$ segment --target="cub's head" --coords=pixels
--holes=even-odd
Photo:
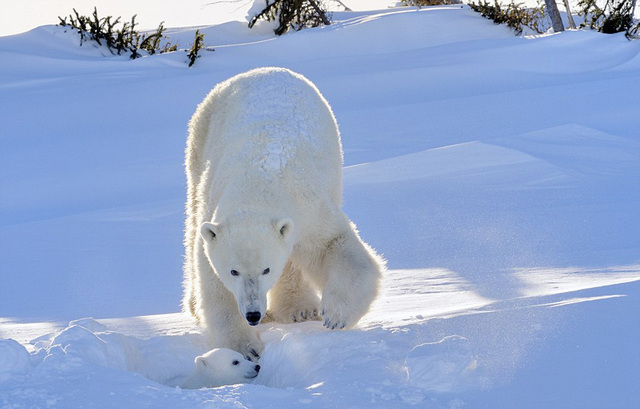
[[[267,305],[267,293],[276,283],[280,277],[293,248],[294,238],[294,225],[292,220],[287,218],[277,220],[261,219],[246,216],[227,219],[220,223],[205,222],[201,226],[200,232],[203,239],[205,252],[214,271],[228,290],[235,296],[240,313],[250,325],[258,325],[265,314]]]
[[[258,376],[260,366],[252,362],[247,360],[239,353],[230,349],[222,348],[217,348],[195,358],[195,364],[199,379],[207,386],[211,387],[215,386],[245,383],[249,380]]]

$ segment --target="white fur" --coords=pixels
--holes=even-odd
[[[360,239],[355,227],[342,211],[342,150],[337,125],[329,105],[312,83],[302,76],[282,68],[261,68],[244,73],[218,84],[198,107],[191,121],[186,153],[187,195],[185,242],[186,249],[184,306],[207,328],[213,346],[233,349],[255,360],[264,348],[255,329],[248,324],[247,313],[259,314],[281,322],[323,318],[328,329],[351,327],[365,314],[376,295],[384,263],[369,246]],[[321,302],[316,291],[323,293]]]
[[[181,384],[181,388],[190,389],[208,388],[249,382],[259,374],[260,366],[246,359],[239,353],[230,349],[220,348],[211,350],[203,355],[196,357],[194,361],[195,367],[189,375]]]

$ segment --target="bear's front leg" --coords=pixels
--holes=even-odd
[[[352,223],[349,230],[337,237],[328,245],[321,268],[326,279],[321,302],[323,325],[330,329],[336,329],[349,328],[355,325],[367,312],[378,291],[379,280],[384,269],[384,262],[369,246],[360,239]]]
[[[260,338],[257,330],[249,326],[238,310],[237,304],[232,294],[221,285],[210,287],[204,291],[202,295],[203,303],[209,303],[208,307],[203,305],[202,312],[210,343],[212,349],[219,348],[226,348],[234,350],[242,354],[245,358],[254,362],[258,361],[264,349],[264,345]]]

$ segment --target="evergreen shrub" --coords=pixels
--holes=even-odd
[[[330,16],[325,7],[317,0],[265,0],[265,5],[263,9],[250,19],[248,27],[252,28],[258,20],[262,19],[268,21],[278,21],[278,27],[273,30],[276,35],[281,35],[285,33],[289,30],[300,30],[304,28],[315,27],[330,24]]]
[[[634,5],[632,0],[606,0],[601,8],[597,0],[580,0],[578,3],[579,14],[584,17],[584,22],[579,26],[582,28],[587,27],[603,33],[612,34],[614,33],[625,32],[628,39],[637,39],[640,29],[640,21],[634,24],[633,15],[634,11],[633,7]]]
[[[505,7],[496,0],[492,4],[485,0],[478,3],[471,2],[469,5],[473,10],[481,14],[482,16],[492,20],[497,24],[505,24],[514,30],[517,35],[522,34],[525,28],[530,28],[533,32],[541,34],[549,28],[544,18],[544,11],[543,6],[539,5],[533,8],[525,8],[522,3],[516,4],[512,2]]]

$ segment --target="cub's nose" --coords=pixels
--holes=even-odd
[[[256,372],[257,374],[260,370],[260,365],[256,365],[254,369]]]
[[[261,319],[261,313],[259,312],[247,312],[246,315],[246,319],[249,324],[253,326],[258,325]]]

